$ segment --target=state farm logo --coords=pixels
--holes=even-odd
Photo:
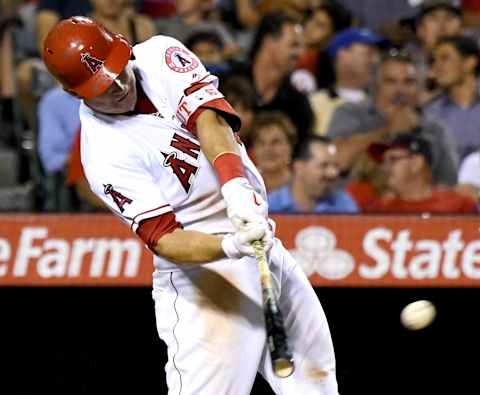
[[[337,234],[349,238],[342,244],[347,246],[349,252],[337,248],[337,238],[335,233],[325,227],[311,226],[299,231],[295,238],[295,249],[290,251],[307,275],[317,274],[328,280],[340,280],[348,278],[349,281],[358,281],[365,283],[376,280],[399,284],[409,281],[437,281],[443,284],[459,284],[467,280],[480,280],[480,240],[477,228],[477,235],[462,229],[447,227],[441,236],[436,229],[432,234],[427,230],[418,231],[414,228],[393,229],[381,226],[361,229],[342,229],[336,228]]]
[[[296,250],[290,251],[307,275],[311,275],[316,273],[327,279],[334,280],[342,279],[351,274],[355,266],[354,258],[348,252],[341,250],[335,248],[337,242],[335,234],[328,229],[323,227],[309,227],[300,231],[295,238],[295,242]]]
[[[70,239],[54,238],[49,236],[48,227],[23,227],[15,250],[9,240],[0,238],[0,279],[6,276],[19,277],[38,276],[45,279],[56,278],[79,278],[82,274],[91,278],[131,278],[137,276],[139,272],[142,246],[136,239],[102,238],[80,238]]]

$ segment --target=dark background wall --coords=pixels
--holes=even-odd
[[[153,307],[149,289],[140,288],[0,288],[0,395],[87,394],[167,394],[163,368],[166,358],[165,348],[156,335]],[[445,394],[477,393],[480,325],[477,304],[480,298],[480,289],[369,289],[325,288],[316,290],[329,319],[337,357],[338,378],[341,395],[366,394]],[[421,331],[409,332],[400,325],[399,316],[402,306],[417,299],[429,299],[435,303],[438,310],[437,320],[429,327]],[[264,382],[258,379],[251,394],[271,394]]]

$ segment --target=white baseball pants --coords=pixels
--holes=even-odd
[[[290,377],[282,379],[274,375],[266,342],[260,282],[256,261],[252,258],[233,260],[226,259],[199,266],[186,266],[182,271],[155,272],[153,294],[158,334],[168,347],[168,362],[165,366],[169,395],[249,395],[258,370],[278,395],[338,395],[335,371],[335,357],[327,321],[320,303],[307,278],[280,241],[276,239],[269,256],[270,268],[279,293],[280,308],[283,314],[288,338],[294,354],[295,370]]]

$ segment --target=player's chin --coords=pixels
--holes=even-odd
[[[137,96],[135,91],[132,91],[122,103],[121,102],[123,109],[124,107],[124,112],[126,112],[133,111],[135,107],[137,99]]]

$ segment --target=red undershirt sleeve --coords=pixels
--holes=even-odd
[[[136,231],[138,235],[144,242],[151,251],[155,252],[155,247],[159,239],[166,234],[174,231],[175,229],[182,228],[182,225],[177,221],[174,213],[170,211],[166,213],[156,217],[150,218],[140,221],[139,226]]]

